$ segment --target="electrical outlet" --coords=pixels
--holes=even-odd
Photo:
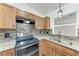
[[[5,38],[10,38],[10,33],[5,33]]]

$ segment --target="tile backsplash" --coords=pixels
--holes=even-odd
[[[0,40],[3,39],[9,39],[9,38],[14,39],[16,38],[16,30],[0,30]],[[8,38],[5,38],[5,33],[10,33],[10,37]]]

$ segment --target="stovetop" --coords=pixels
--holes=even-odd
[[[20,41],[19,39],[17,40],[16,41],[16,47],[19,47],[30,44],[37,42],[38,42],[38,39],[37,39],[33,37],[34,38],[28,38],[27,40],[27,38],[23,40],[20,38]]]

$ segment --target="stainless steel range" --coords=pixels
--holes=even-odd
[[[26,55],[30,56],[28,55],[33,55],[34,53],[38,51],[38,41],[39,43],[38,39],[34,38],[32,34],[32,31],[34,22],[29,19],[30,20],[23,18],[19,17],[18,16],[16,20],[17,26],[17,33],[16,46],[16,55],[19,56],[26,56],[24,55],[28,56]]]
[[[28,56],[32,55],[36,52],[38,51],[38,39],[35,38],[31,35],[27,36],[19,37],[17,37],[16,46],[16,55],[19,56]]]

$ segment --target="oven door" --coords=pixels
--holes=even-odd
[[[30,45],[28,45],[16,48],[16,55],[19,56],[29,56],[38,51],[38,45],[39,47],[38,42],[35,43]]]

